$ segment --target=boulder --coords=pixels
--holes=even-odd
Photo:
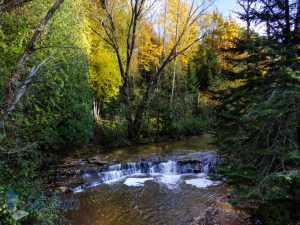
[[[203,165],[209,164],[215,164],[217,161],[217,155],[216,151],[211,151],[209,152],[199,152],[193,153],[178,157],[177,159],[178,163],[182,164],[195,163],[199,163]]]

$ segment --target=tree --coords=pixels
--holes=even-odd
[[[164,4],[164,10],[161,16],[160,20],[162,23],[163,34],[164,48],[167,53],[172,49],[174,45],[177,41],[179,33],[184,29],[186,18],[187,20],[189,9],[189,1],[185,0],[167,0]],[[175,87],[178,67],[179,63],[186,71],[188,68],[189,55],[192,55],[192,49],[189,49],[184,52],[186,53],[174,57],[173,64],[172,78],[171,85],[171,96],[170,98],[171,106],[173,101],[175,92]],[[189,28],[189,32],[186,33],[184,37],[182,37],[182,42],[189,42],[196,39],[199,37],[200,31],[199,23],[195,23]],[[176,46],[175,51],[180,51],[181,46]],[[204,16],[203,14],[201,20],[202,20]]]
[[[233,180],[237,180],[240,185],[239,191],[243,193],[244,199],[255,198],[264,202],[259,213],[266,224],[281,224],[296,215],[293,209],[299,207],[296,190],[299,186],[300,171],[299,150],[300,143],[299,139],[300,93],[300,78],[299,55],[297,39],[296,22],[297,15],[298,1],[261,0],[251,7],[251,22],[264,24],[266,29],[266,36],[260,36],[255,33],[240,39],[230,51],[240,57],[231,60],[235,69],[224,74],[229,80],[234,81],[240,79],[244,80],[243,84],[237,87],[228,88],[218,92],[214,97],[220,103],[217,107],[216,136],[216,141],[220,147],[222,153],[228,160],[229,164],[221,169]],[[245,19],[250,18],[246,14]]]
[[[241,7],[243,10],[243,12],[241,13],[237,12],[238,16],[239,14],[240,19],[244,20],[246,23],[246,34],[248,39],[250,39],[250,37],[251,21],[253,20],[253,16],[251,11],[254,7],[252,6],[256,3],[255,2],[254,0],[237,0],[237,2]]]
[[[2,29],[3,35],[0,42],[3,43],[0,48],[1,54],[1,81],[3,80],[1,87],[2,102],[1,109],[3,113],[1,118],[5,124],[5,132],[7,136],[18,134],[23,136],[29,142],[37,142],[40,147],[59,146],[75,142],[79,144],[89,141],[91,134],[93,123],[91,115],[92,99],[88,82],[87,58],[82,49],[82,37],[79,31],[81,26],[81,16],[77,10],[74,2],[62,4],[50,20],[48,10],[54,5],[52,0],[42,3],[36,1],[26,4],[23,8],[7,13],[1,13]],[[13,130],[19,130],[15,133],[9,133]]]
[[[140,51],[138,58],[140,59],[140,63],[142,67],[142,68],[145,72],[149,72],[160,66],[160,62],[159,61],[161,54],[162,50],[162,46],[158,37],[155,37],[156,35],[153,30],[151,25],[148,21],[144,21],[142,27],[143,25],[143,30],[142,43],[139,51]]]
[[[22,74],[24,71],[24,69],[27,65],[30,58],[32,54],[35,50],[35,45],[39,37],[43,32],[46,26],[49,21],[60,7],[64,0],[57,0],[47,13],[45,17],[39,26],[36,30],[24,51],[24,52],[20,60],[11,76],[9,81],[8,88],[4,97],[4,101],[1,107],[1,116],[4,120],[14,109],[21,98],[25,93],[26,89],[28,85],[36,74],[39,67],[43,65],[46,60],[44,60],[37,66],[32,68],[27,78],[22,85],[17,84],[20,82]]]
[[[104,17],[102,18],[97,18],[105,33],[105,35],[100,37],[105,41],[114,49],[118,62],[120,73],[124,83],[121,89],[124,104],[127,106],[126,114],[126,118],[128,126],[128,135],[130,139],[138,139],[142,123],[143,114],[148,104],[150,94],[157,79],[162,73],[166,66],[178,56],[182,54],[201,39],[199,36],[193,39],[191,38],[184,42],[185,38],[206,10],[211,4],[211,2],[206,2],[196,3],[196,1],[192,1],[185,14],[182,24],[182,28],[178,32],[177,38],[173,42],[166,55],[159,66],[150,76],[148,80],[143,94],[138,106],[134,109],[131,97],[132,95],[132,88],[129,81],[131,76],[132,63],[134,56],[137,43],[138,31],[141,22],[147,14],[151,12],[152,8],[156,4],[156,0],[152,1],[144,0],[135,0],[128,3],[116,1],[101,1],[101,12]],[[126,27],[125,31],[123,30],[126,34],[124,39],[118,35],[124,27],[124,23],[126,23]],[[125,42],[125,58],[122,54],[121,44]]]
[[[92,104],[92,97],[88,81],[87,57],[82,50],[82,42],[80,30],[82,20],[78,7],[80,0],[64,2],[51,18],[45,17],[54,3],[63,1],[43,0],[34,0],[22,6],[5,12],[0,12],[1,27],[0,32],[0,92],[2,103],[9,103],[1,105],[1,119],[6,120],[0,126],[0,202],[1,208],[0,224],[15,224],[21,222],[13,220],[6,208],[5,195],[9,189],[13,189],[21,195],[17,208],[28,210],[23,203],[27,201],[27,196],[33,194],[37,197],[44,194],[44,184],[48,176],[47,171],[41,169],[54,148],[61,148],[67,144],[81,145],[89,141],[92,133],[93,123],[91,115]],[[52,209],[49,217],[49,209],[44,211],[31,213],[27,218],[22,219],[22,223],[37,224],[46,224],[53,223],[58,216]],[[9,101],[3,98],[8,93],[11,97]]]
[[[205,35],[203,39],[199,44],[197,51],[193,59],[195,67],[197,77],[199,82],[199,86],[200,90],[204,92],[208,90],[214,90],[223,89],[231,85],[230,81],[223,76],[226,71],[230,71],[234,70],[233,66],[229,59],[233,59],[237,54],[233,54],[228,50],[234,47],[236,40],[242,37],[243,33],[242,29],[237,22],[230,18],[225,18],[221,16],[218,12],[214,12],[206,16],[204,30]]]

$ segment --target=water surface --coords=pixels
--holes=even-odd
[[[178,225],[191,224],[193,218],[197,217],[210,206],[214,205],[215,200],[223,196],[226,192],[224,186],[215,186],[215,183],[210,180],[205,173],[188,173],[184,170],[180,169],[174,160],[163,162],[156,166],[148,168],[142,172],[139,167],[130,165],[140,165],[134,163],[141,159],[148,162],[147,157],[155,155],[172,158],[174,154],[189,154],[195,152],[207,151],[213,149],[209,142],[209,136],[176,142],[168,142],[157,144],[119,149],[102,156],[107,160],[116,160],[122,164],[114,166],[104,174],[101,174],[102,177],[112,177],[111,182],[104,182],[98,185],[85,189],[81,192],[74,195],[81,200],[80,209],[77,211],[69,211],[67,216],[71,224],[76,225]],[[126,161],[130,166],[125,167]]]

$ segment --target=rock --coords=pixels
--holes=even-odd
[[[54,178],[54,184],[61,193],[65,193],[69,192],[73,188],[81,185],[88,180],[98,177],[98,173],[103,171],[107,167],[108,163],[107,161],[104,161],[99,157],[96,156],[88,159],[75,159],[69,158],[65,159],[62,163],[56,166],[56,174]]]
[[[238,210],[236,209],[224,199],[220,199],[218,200],[217,200],[214,207],[208,207],[206,211],[202,212],[199,217],[195,218],[193,223],[190,225],[245,225],[249,225],[251,224],[250,220],[250,216],[244,211]]]
[[[58,191],[63,194],[67,192],[68,188],[64,186],[57,188]]]
[[[216,163],[217,159],[217,154],[215,151],[212,151],[208,152],[199,152],[193,153],[186,155],[178,157],[177,160],[178,162],[183,164],[192,163],[199,163],[203,165],[205,165],[209,163],[214,164]]]
[[[234,208],[230,203],[219,200],[215,200],[217,201],[215,202],[217,207],[221,210],[227,213],[239,213],[240,211]]]
[[[108,161],[105,161],[98,157],[95,157],[88,159],[88,163],[93,164],[100,166],[104,166],[108,164]]]
[[[57,165],[58,168],[63,168],[74,167],[79,166],[81,165],[80,161],[81,160],[68,158],[64,160],[61,164]]]
[[[84,165],[88,163],[88,160],[86,159],[80,159],[79,162],[80,164]]]
[[[198,173],[206,173],[206,174],[210,173],[211,169],[217,162],[217,154],[214,150],[209,152],[199,152],[188,154],[189,155],[180,156],[176,159],[178,164],[185,167],[185,170],[189,170],[189,172]]]
[[[196,163],[194,169],[195,174],[196,173],[200,173],[202,168],[200,163]]]

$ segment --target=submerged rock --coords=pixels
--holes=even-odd
[[[245,212],[235,208],[224,199],[218,199],[215,203],[215,207],[211,207],[207,208],[207,210],[201,213],[200,213],[199,217],[195,218],[194,219],[193,223],[190,225],[251,225],[250,215]]]

